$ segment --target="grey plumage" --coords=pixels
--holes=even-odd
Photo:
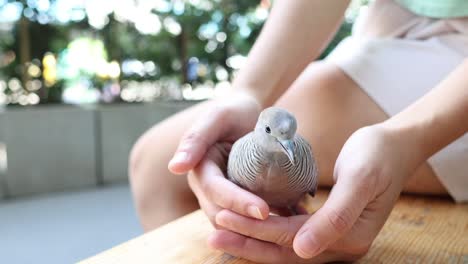
[[[309,145],[306,140],[296,133],[297,124],[293,115],[283,109],[275,107],[270,107],[261,112],[255,130],[236,141],[232,148],[229,156],[227,173],[229,180],[263,198],[270,206],[281,208],[294,206],[307,193],[314,195],[317,188],[317,168]]]

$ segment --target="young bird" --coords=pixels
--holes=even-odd
[[[289,209],[292,214],[297,214],[295,207],[302,197],[307,193],[314,195],[317,188],[317,167],[310,147],[306,140],[296,133],[297,125],[295,117],[286,110],[275,107],[271,107],[262,111],[257,122],[255,129],[234,143],[229,155],[227,173],[228,179],[262,198],[272,207],[282,209]]]

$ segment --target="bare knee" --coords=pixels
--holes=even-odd
[[[153,201],[154,195],[158,194],[157,189],[163,179],[162,178],[162,164],[157,164],[158,157],[155,157],[151,150],[151,146],[156,143],[152,137],[148,134],[151,130],[140,137],[133,146],[130,152],[128,164],[128,173],[135,203],[137,210],[141,215]]]
[[[132,148],[129,157],[128,165],[129,171],[129,178],[136,200],[150,196],[152,197],[161,192],[161,186],[179,185],[184,184],[184,177],[171,174],[167,167],[168,163],[176,148],[181,134],[183,133],[182,128],[177,127],[177,120],[170,120],[170,119],[156,125],[143,134],[136,142]]]
[[[144,148],[142,143],[140,143],[141,137],[135,142],[135,143],[132,147],[132,148],[129,155],[128,166],[128,170],[129,180],[132,181],[134,174],[138,167],[140,159],[143,155],[142,153],[144,152],[143,148]]]
[[[166,176],[170,174],[170,173],[167,167],[169,161],[176,149],[180,139],[190,124],[189,120],[198,112],[199,104],[197,106],[187,109],[155,125],[143,134],[135,143],[129,155],[129,176],[131,181],[148,180],[144,176],[149,173]]]
[[[187,213],[196,209],[197,205],[193,195],[190,190],[186,181],[186,177],[179,175],[172,175],[167,168],[168,161],[173,152],[176,142],[172,144],[167,144],[167,139],[158,136],[165,133],[166,128],[156,125],[137,140],[130,153],[129,160],[129,178],[131,185],[135,206],[144,229],[148,231],[177,218]]]
[[[317,61],[308,66],[289,90],[292,93],[298,93],[298,89],[302,95],[306,94],[309,95],[308,101],[316,103],[322,101],[326,101],[327,105],[333,108],[336,108],[337,104],[347,104],[346,105],[354,104],[356,99],[364,98],[368,103],[374,103],[367,95],[351,78],[336,65],[322,61]]]
[[[149,153],[150,139],[146,133],[141,136],[138,139],[134,144],[130,152],[129,157],[128,163],[129,175],[129,179],[132,183],[134,180],[138,180],[137,176],[142,172],[144,165],[145,161],[150,157]]]
[[[174,152],[182,135],[185,131],[198,111],[199,107],[194,107],[185,111],[175,115],[151,128],[137,140],[132,149],[129,156],[128,166],[129,170],[129,177],[135,205],[139,216],[145,230],[150,230],[196,209],[197,205],[196,200],[189,187],[185,176],[171,174],[167,167],[168,163]]]

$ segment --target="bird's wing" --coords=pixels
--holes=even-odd
[[[297,134],[294,141],[295,147],[295,155],[297,158],[297,166],[295,166],[294,172],[301,182],[301,186],[312,196],[314,196],[317,189],[318,181],[318,173],[317,166],[315,160],[313,156],[312,150],[308,142],[304,138]]]
[[[255,158],[259,155],[254,154],[258,150],[253,139],[253,132],[250,133],[236,141],[232,147],[231,151],[229,155],[228,164],[228,179],[237,184],[243,187],[248,187],[255,183],[256,176],[261,173],[261,167],[259,161]]]

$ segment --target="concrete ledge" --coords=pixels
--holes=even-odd
[[[4,135],[5,123],[4,116],[3,112],[0,111],[0,199],[4,198],[6,195],[6,187],[7,189],[6,182],[6,155],[4,147],[5,147],[4,142]]]
[[[0,198],[63,190],[82,187],[104,183],[127,181],[128,163],[129,152],[134,143],[147,129],[171,115],[183,109],[193,105],[198,102],[155,102],[144,104],[127,104],[101,105],[85,107],[63,106],[46,106],[19,108],[7,108],[4,112],[0,112],[0,145],[3,141],[7,147],[8,169],[3,176],[0,170]]]
[[[68,106],[41,106],[41,107],[9,109],[4,114],[5,124],[5,142],[7,147],[8,167],[6,175],[8,195],[12,196],[54,191],[87,186],[96,185],[96,147],[97,143],[95,133],[94,110]]]

